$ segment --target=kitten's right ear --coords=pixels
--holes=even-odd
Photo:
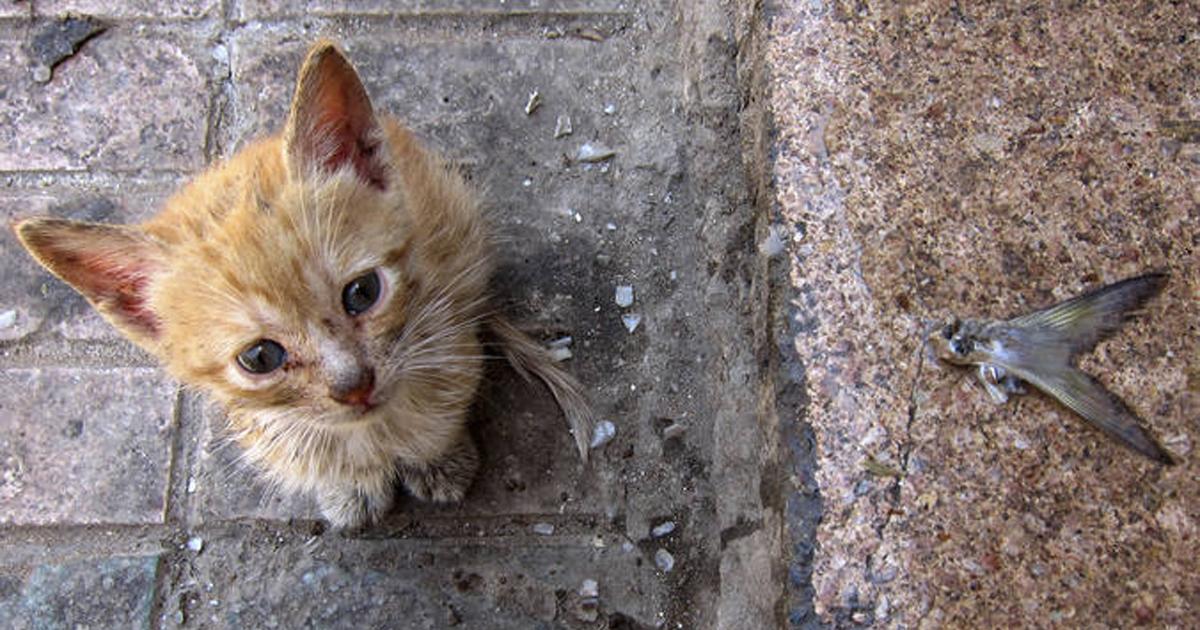
[[[148,292],[151,280],[165,268],[161,247],[138,230],[131,227],[79,222],[52,218],[33,218],[15,223],[14,229],[20,241],[39,263],[78,291],[104,316],[132,340],[147,349],[156,347],[161,327],[160,319],[150,306]]]
[[[303,177],[311,172],[332,173],[348,166],[365,182],[381,190],[387,187],[382,131],[366,91],[352,65],[332,42],[324,39],[313,46],[301,67],[284,136],[285,155],[293,175]]]

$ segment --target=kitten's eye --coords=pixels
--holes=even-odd
[[[358,315],[368,310],[378,300],[380,293],[380,280],[377,272],[373,270],[352,280],[344,288],[342,294],[342,300],[345,311],[352,316]]]
[[[287,354],[284,348],[277,342],[267,339],[261,339],[240,353],[237,357],[237,361],[242,368],[251,373],[258,374],[267,374],[279,368],[285,362]]]

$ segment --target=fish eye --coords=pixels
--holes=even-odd
[[[944,339],[949,340],[953,337],[954,331],[954,324],[946,324],[943,328],[941,333]]]
[[[237,363],[248,372],[255,374],[266,374],[274,371],[283,365],[287,357],[285,349],[278,343],[269,339],[260,339],[237,355]]]
[[[376,302],[380,296],[381,286],[379,275],[374,269],[346,283],[342,293],[342,303],[346,313],[352,316],[360,315],[370,309]]]
[[[950,338],[949,346],[952,352],[958,355],[962,356],[967,354],[971,346],[971,341],[959,337]]]

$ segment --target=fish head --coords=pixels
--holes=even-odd
[[[987,350],[992,344],[982,336],[984,326],[981,322],[953,318],[946,320],[928,339],[933,347],[935,355],[940,359],[954,364],[965,365],[987,362]]]

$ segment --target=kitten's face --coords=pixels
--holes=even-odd
[[[260,411],[283,407],[324,424],[361,420],[397,394],[394,364],[414,293],[420,289],[409,263],[408,231],[398,197],[362,184],[351,176],[325,178],[317,187],[287,183],[274,187],[264,184],[270,173],[256,174],[247,179],[237,207],[203,239],[174,248],[151,306],[163,321],[163,355],[172,369],[186,380],[203,386],[232,408]]]
[[[353,68],[332,46],[316,46],[302,67],[287,124],[281,135],[253,144],[182,189],[159,215],[139,227],[90,224],[47,218],[25,220],[17,226],[18,237],[43,265],[75,287],[125,335],[161,359],[180,380],[209,391],[231,410],[263,420],[284,416],[325,425],[344,425],[398,410],[429,416],[458,413],[476,383],[479,360],[475,311],[482,302],[488,267],[482,230],[474,203],[457,179],[449,178],[396,122],[377,117]]]

